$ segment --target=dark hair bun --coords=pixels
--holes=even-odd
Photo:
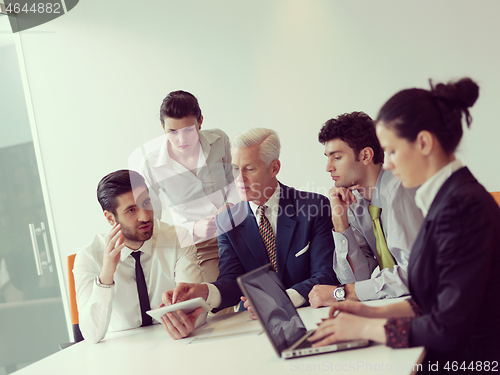
[[[471,120],[468,108],[472,107],[476,101],[479,95],[479,87],[471,78],[463,78],[458,81],[445,84],[440,83],[435,86],[433,86],[431,81],[431,91],[433,96],[444,101],[450,109],[459,111],[465,114],[467,125],[470,125]]]

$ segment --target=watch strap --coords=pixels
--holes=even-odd
[[[95,281],[96,285],[102,288],[110,288],[114,287],[115,283],[113,280],[113,283],[108,285],[109,284],[102,284],[99,279],[99,276],[96,276]]]

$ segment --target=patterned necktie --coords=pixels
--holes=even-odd
[[[369,207],[369,212],[372,219],[373,224],[373,228],[376,240],[376,244],[380,269],[381,270],[385,268],[392,268],[395,264],[394,260],[387,246],[384,234],[381,227],[380,220],[381,208],[375,206],[370,204]]]
[[[260,215],[259,228],[259,232],[266,248],[269,260],[275,271],[277,271],[276,256],[276,242],[274,233],[271,225],[268,219],[265,214],[266,206],[259,206],[257,210],[257,215]]]
[[[147,287],[143,270],[141,265],[140,260],[141,251],[134,251],[130,254],[135,260],[135,266],[136,280],[139,299],[141,312],[142,322],[142,326],[147,326],[152,325],[152,318],[145,312],[151,310],[150,304]]]

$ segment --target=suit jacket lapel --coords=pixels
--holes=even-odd
[[[444,183],[439,190],[430,207],[427,215],[425,219],[433,220],[437,214],[441,212],[442,206],[446,201],[446,197],[458,186],[462,186],[467,183],[476,182],[476,180],[470,172],[467,167],[462,167],[462,168],[454,172]]]
[[[412,268],[416,265],[423,252],[425,249],[425,244],[427,240],[428,233],[428,229],[432,222],[432,218],[431,220],[425,219],[410,252],[409,264],[408,269],[408,274]]]
[[[282,275],[286,264],[286,260],[290,251],[291,240],[293,236],[294,230],[297,223],[295,218],[296,212],[294,202],[290,199],[289,188],[280,183],[281,195],[279,205],[279,209],[277,223],[276,250],[277,254],[277,260],[278,274]]]
[[[446,197],[458,186],[462,186],[467,183],[475,182],[476,180],[467,168],[463,167],[452,174],[445,182],[438,192],[431,205],[410,253],[409,270],[415,265],[425,249],[428,233],[428,229],[438,214],[442,211],[442,207],[446,202]]]

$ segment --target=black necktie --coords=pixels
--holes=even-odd
[[[145,312],[151,310],[149,299],[148,292],[143,270],[141,265],[140,260],[141,251],[135,251],[130,254],[135,258],[135,265],[136,281],[139,299],[141,311],[142,321],[142,326],[147,326],[152,325],[152,318]]]

